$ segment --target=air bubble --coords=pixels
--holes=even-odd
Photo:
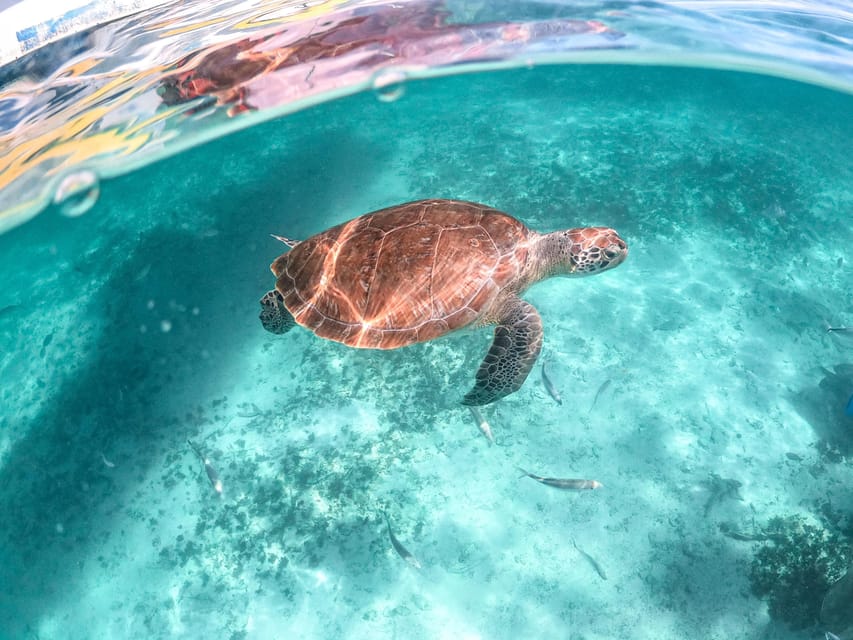
[[[373,78],[372,87],[378,99],[383,102],[392,102],[401,98],[405,92],[405,83],[408,77],[405,71],[396,69],[380,70]]]
[[[54,195],[53,202],[58,205],[62,214],[68,217],[77,217],[82,215],[92,208],[97,201],[100,193],[100,187],[97,175],[89,170],[82,170],[67,175],[60,183]]]

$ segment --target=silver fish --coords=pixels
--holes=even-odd
[[[470,405],[468,407],[479,429],[492,445],[494,443],[494,438],[490,426],[482,414],[476,406]]]
[[[223,491],[223,485],[215,469],[208,458],[187,438],[187,442],[192,449],[203,463],[207,475],[211,485],[215,492],[219,495],[221,495]]]
[[[596,393],[592,404],[590,408],[590,412],[595,407],[598,401],[601,396],[609,387],[611,383],[611,379],[606,379],[601,385]]]
[[[849,334],[853,334],[853,326],[837,326],[835,327],[831,326],[827,326],[826,329],[827,333]]]
[[[721,522],[718,527],[722,534],[737,541],[754,542],[770,541],[783,542],[785,537],[782,533],[771,531],[758,530],[753,533],[751,533],[735,529],[733,524],[726,522]]]
[[[546,369],[546,361],[543,360],[541,368],[541,375],[544,387],[552,398],[556,401],[558,405],[562,405],[562,400],[560,394],[547,374]]]
[[[402,558],[415,569],[420,569],[422,568],[420,563],[402,544],[397,538],[391,529],[390,520],[386,512],[383,511],[383,515],[385,519],[388,533],[392,546],[401,558]]]
[[[572,490],[576,491],[587,490],[593,490],[603,487],[601,483],[595,480],[577,479],[565,479],[541,477],[526,471],[518,466],[518,470],[525,476],[533,479],[542,484],[564,490]]]
[[[134,278],[135,281],[139,281],[144,279],[149,273],[151,269],[152,265],[149,263],[142,267]]]
[[[258,416],[262,414],[261,409],[254,403],[249,403],[249,409],[242,409],[237,412],[236,416],[243,418],[253,418]]]
[[[579,548],[574,539],[572,539],[572,543],[574,547],[590,564],[596,572],[600,577],[601,579],[606,580],[608,579],[606,573],[599,563],[590,555],[586,552]]]
[[[824,319],[823,323],[827,333],[832,333],[838,335],[842,335],[846,336],[850,335],[853,336],[853,326],[832,326],[828,320]]]

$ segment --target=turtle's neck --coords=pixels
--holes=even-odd
[[[559,275],[571,275],[571,269],[572,265],[568,258],[570,254],[571,243],[566,231],[556,231],[551,233],[543,234],[535,233],[530,242],[530,255],[528,259],[529,274],[526,280],[528,286],[549,277]]]

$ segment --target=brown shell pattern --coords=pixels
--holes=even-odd
[[[362,216],[311,237],[277,259],[271,266],[285,305],[297,322],[321,336],[355,347],[390,349],[431,339],[483,319],[508,285],[517,282],[527,260],[528,228],[504,212],[474,203],[445,200],[426,200],[395,206]]]

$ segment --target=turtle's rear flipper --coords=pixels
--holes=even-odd
[[[261,299],[260,302],[262,308],[259,317],[263,326],[266,330],[276,334],[281,334],[285,333],[292,328],[295,324],[293,317],[283,304],[283,296],[276,290],[267,292]]]
[[[541,349],[543,334],[540,316],[533,306],[518,298],[513,298],[506,306],[499,324],[495,329],[493,342],[488,353],[477,371],[475,385],[463,399],[462,405],[484,405],[495,401],[519,389],[532,369]]]

